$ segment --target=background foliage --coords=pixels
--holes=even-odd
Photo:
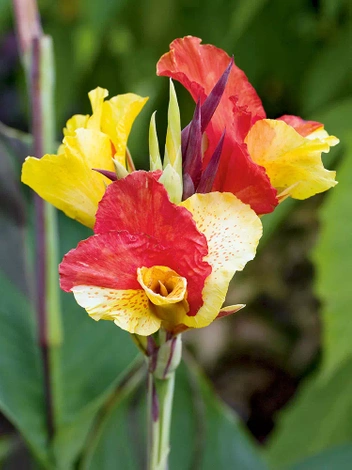
[[[98,85],[108,88],[111,95],[130,91],[151,97],[134,127],[129,146],[140,168],[147,166],[147,132],[150,113],[157,108],[160,134],[165,135],[167,92],[167,80],[155,76],[155,63],[173,39],[191,33],[234,54],[237,65],[243,68],[260,95],[269,118],[289,113],[324,122],[327,130],[342,140],[325,160],[327,167],[337,167],[339,185],[327,195],[297,205],[288,201],[264,219],[265,233],[258,258],[234,281],[228,302],[246,302],[249,306],[238,315],[191,334],[185,339],[212,379],[218,391],[237,412],[263,446],[256,445],[233,412],[214,397],[213,388],[190,359],[179,372],[172,435],[171,469],[245,468],[252,469],[278,469],[350,469],[352,446],[352,389],[351,374],[352,336],[350,280],[352,275],[351,221],[352,151],[352,8],[349,0],[251,0],[221,1],[172,0],[143,2],[139,0],[43,0],[39,2],[45,32],[53,36],[56,62],[56,116],[58,141],[66,119],[74,113],[89,113],[87,92]],[[34,458],[48,468],[55,459],[57,469],[143,468],[143,398],[144,376],[130,337],[110,324],[92,322],[67,294],[62,294],[63,342],[58,346],[61,396],[58,427],[52,446],[48,446],[40,355],[36,334],[35,318],[30,305],[33,276],[32,208],[30,191],[19,184],[21,162],[31,150],[28,136],[0,127],[0,296],[0,409],[4,416],[1,421],[0,456],[6,468],[14,468]],[[28,131],[27,104],[23,75],[18,58],[10,1],[0,0],[0,118],[6,125]],[[60,215],[59,229],[61,255],[76,245],[78,240],[89,235],[89,231]],[[184,124],[193,113],[193,103],[184,90],[177,87]],[[293,399],[282,413],[278,411],[297,390]]]

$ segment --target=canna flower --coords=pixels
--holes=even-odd
[[[202,45],[199,38],[188,36],[171,42],[170,51],[162,56],[157,65],[157,74],[178,80],[190,93],[195,101],[203,107],[215,88],[223,81],[222,95],[210,122],[205,129],[208,145],[202,161],[203,173],[211,166],[214,154],[221,143],[221,157],[216,166],[218,170],[210,190],[231,192],[244,202],[249,204],[259,214],[271,212],[283,197],[289,195],[295,198],[304,199],[335,186],[335,172],[326,170],[321,160],[321,153],[329,151],[330,147],[339,143],[338,138],[328,135],[321,123],[306,121],[296,116],[283,116],[277,120],[266,119],[266,114],[259,97],[242,70],[238,68],[224,51],[212,45]]]
[[[115,165],[126,175],[130,169],[126,162],[127,141],[134,121],[148,99],[131,93],[115,96],[108,100],[103,101],[108,95],[108,91],[99,87],[88,94],[92,108],[92,115],[76,115],[69,119],[64,130],[65,136],[57,154],[45,155],[41,158],[27,157],[22,170],[22,181],[29,186],[43,198],[72,218],[89,227],[93,227],[95,222],[95,214],[99,203],[105,191],[107,185],[111,183],[111,179],[92,169],[104,170],[108,172],[115,171]]]
[[[150,335],[162,327],[174,334],[186,328],[198,328],[209,325],[218,315],[222,316],[239,308],[227,307],[221,311],[229,283],[235,272],[241,270],[248,261],[253,259],[262,230],[260,219],[250,207],[244,204],[232,194],[215,192],[204,194],[195,194],[179,205],[172,203],[164,186],[157,181],[162,171],[148,172],[138,171],[110,184],[98,207],[94,229],[95,235],[79,243],[77,247],[66,254],[59,268],[61,289],[73,293],[77,301],[94,320],[110,320],[123,329],[139,335]]]

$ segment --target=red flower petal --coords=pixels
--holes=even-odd
[[[162,184],[157,181],[152,173],[141,171],[136,171],[124,178],[109,185],[103,198],[99,204],[96,216],[95,233],[102,233],[112,230],[125,230],[133,234],[143,233],[152,236],[162,243],[175,244],[179,249],[189,242],[198,244],[202,256],[207,255],[207,246],[206,239],[197,229],[191,214],[183,208],[170,202],[167,192]]]
[[[153,174],[141,171],[134,172],[125,178],[110,184],[98,208],[95,230],[98,234],[80,243],[77,248],[67,254],[60,266],[61,284],[62,289],[68,291],[78,285],[92,285],[117,289],[140,289],[137,279],[137,267],[151,267],[155,265],[167,266],[186,278],[188,283],[188,300],[191,309],[190,314],[195,315],[202,304],[202,292],[205,280],[211,272],[211,266],[202,259],[208,254],[206,238],[197,228],[189,211],[170,202],[164,186],[157,182]]]
[[[304,137],[310,134],[316,130],[325,127],[321,123],[314,121],[307,121],[297,116],[291,115],[284,115],[277,119],[282,120],[295,129],[298,133]]]
[[[276,190],[272,187],[264,169],[252,161],[244,144],[244,139],[252,125],[258,120],[266,117],[261,101],[256,92],[241,69],[233,64],[225,90],[218,107],[206,131],[209,144],[203,163],[203,171],[206,167],[224,130],[226,129],[226,138],[213,188],[215,190],[232,192],[245,203],[249,204],[258,214],[271,213],[278,203],[276,197]],[[159,61],[157,67],[157,74],[169,76],[181,82],[188,90],[196,102],[199,98],[202,104],[228,65],[230,58],[224,51],[211,45],[201,45],[201,39],[188,36],[182,39],[177,39],[170,44],[170,52],[163,55]]]
[[[157,65],[157,75],[168,76],[179,81],[191,94],[194,100],[203,103],[229,64],[230,58],[226,52],[212,45],[201,45],[201,39],[192,36],[188,36],[173,41],[170,45],[170,51],[162,56]],[[235,97],[237,107],[244,108],[255,119],[266,117],[261,101],[255,90],[249,82],[244,72],[234,64],[231,70],[226,88],[217,110],[212,119],[213,127],[221,134],[217,136],[218,141],[225,127],[229,128],[234,120],[232,97]]]
[[[250,157],[246,145],[237,143],[226,136],[219,167],[212,191],[230,192],[234,194],[243,202],[249,204],[254,211],[258,214],[263,214],[272,212],[278,203],[276,196],[277,192],[271,185],[264,168],[253,162]]]

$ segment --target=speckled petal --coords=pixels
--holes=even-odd
[[[84,308],[93,319],[97,321],[101,319],[114,321],[117,326],[131,333],[142,335],[148,335],[152,334],[160,328],[161,320],[155,316],[150,308],[148,299],[144,291],[140,289],[118,290],[93,286],[82,286],[77,286],[72,289],[77,303]]]
[[[186,315],[182,323],[190,327],[204,327],[213,321],[217,316],[225,299],[229,283],[236,271],[242,270],[246,263],[254,258],[257,245],[262,233],[262,226],[260,220],[253,210],[230,193],[222,193],[215,192],[206,194],[195,194],[181,204],[192,213],[199,231],[205,234],[208,244],[208,254],[205,259],[212,267],[212,272],[206,280],[202,294],[204,303],[195,316]]]

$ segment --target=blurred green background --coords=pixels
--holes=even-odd
[[[339,137],[342,143],[323,159],[328,168],[337,170],[339,185],[328,193],[297,204],[287,200],[274,213],[263,218],[264,235],[257,258],[241,273],[236,275],[228,296],[228,303],[246,302],[246,309],[203,330],[188,333],[184,339],[222,397],[242,418],[259,444],[270,469],[351,469],[352,407],[351,357],[352,353],[351,289],[352,263],[352,3],[348,0],[201,0],[152,0],[148,2],[121,0],[44,0],[39,2],[44,32],[53,37],[56,63],[56,117],[58,142],[66,120],[74,113],[90,113],[87,92],[97,86],[108,88],[111,96],[119,93],[132,92],[151,97],[132,129],[129,146],[138,168],[147,168],[147,133],[151,113],[157,109],[157,123],[161,141],[165,139],[168,80],[155,75],[156,62],[174,38],[192,34],[233,54],[237,65],[243,69],[260,96],[269,117],[291,114],[323,122],[328,132]],[[111,325],[98,326],[85,323],[84,312],[73,308],[65,296],[64,322],[65,336],[64,361],[68,364],[65,377],[68,395],[74,389],[63,421],[72,424],[71,433],[61,435],[63,447],[76,434],[72,410],[85,410],[78,397],[84,395],[87,403],[92,403],[117,375],[102,358],[94,366],[102,381],[101,390],[92,390],[88,372],[75,387],[76,374],[91,360],[84,348],[108,347],[115,358],[123,346],[125,359],[121,359],[121,370],[134,357],[133,346],[124,338],[117,346]],[[8,296],[9,287],[5,277],[22,292],[27,290],[23,272],[23,258],[18,249],[23,242],[23,225],[30,213],[29,192],[18,185],[20,164],[29,148],[14,140],[6,129],[1,131],[0,147],[1,238],[0,261],[2,291]],[[18,55],[10,0],[0,0],[0,121],[8,126],[28,132],[27,101],[24,78]],[[7,437],[14,435],[12,426],[2,420],[0,458],[16,450],[5,468],[19,468],[27,463],[22,444]],[[38,443],[28,442],[26,425],[18,424],[17,412],[22,405],[25,414],[28,406],[19,395],[18,402],[8,403],[9,388],[3,397],[0,384],[0,404],[3,412],[21,431],[32,451]],[[76,224],[61,217],[62,253],[73,247],[79,239],[90,234]],[[115,468],[108,459],[110,450],[106,448],[87,457],[83,468]],[[183,125],[187,125],[195,105],[185,91],[176,83]],[[11,334],[8,343],[0,337],[0,352],[11,355]],[[90,345],[80,345],[77,336],[82,336],[82,329],[92,339]],[[20,368],[14,387],[27,380]],[[1,313],[19,308],[5,301]],[[189,467],[177,465],[171,468],[208,468],[193,462]],[[0,374],[8,374],[10,361],[4,362]],[[129,457],[119,468],[134,468]],[[259,462],[236,467],[259,469]],[[76,459],[78,451],[74,449],[66,462]],[[218,457],[218,468],[230,468]],[[112,432],[119,436],[124,430],[112,428]],[[35,433],[28,417],[28,432]],[[67,462],[62,468],[71,468]]]

